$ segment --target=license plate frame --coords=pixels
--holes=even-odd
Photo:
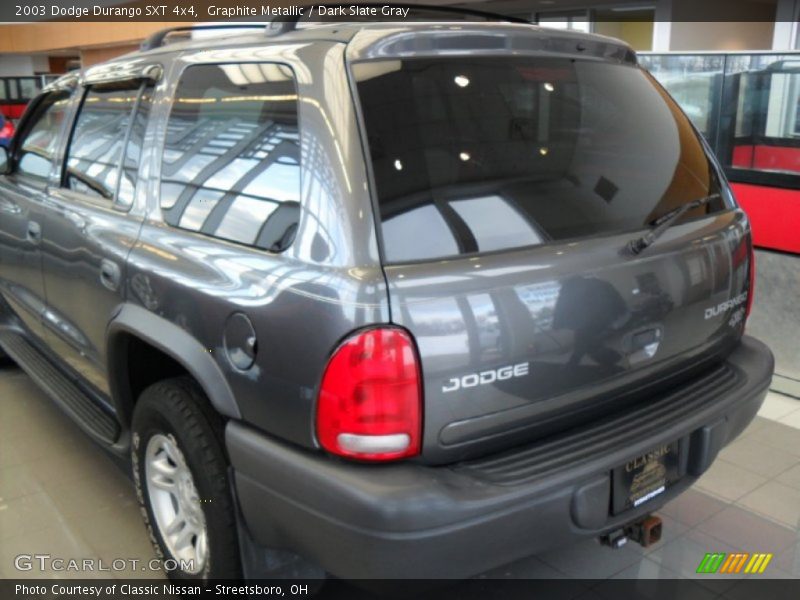
[[[612,514],[616,515],[643,505],[664,493],[683,476],[685,460],[682,450],[682,439],[658,446],[647,452],[628,461],[612,470]]]

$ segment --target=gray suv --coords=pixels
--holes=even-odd
[[[655,510],[687,489],[754,417],[766,393],[774,367],[769,349],[743,332],[754,290],[751,231],[713,155],[674,101],[638,64],[632,49],[613,39],[454,16],[453,20],[409,23],[275,23],[265,29],[240,28],[219,37],[180,39],[180,31],[155,35],[139,52],[60,78],[31,103],[0,166],[0,346],[101,446],[129,460],[145,520],[158,554],[181,565],[172,577],[214,578],[262,575],[269,565],[293,565],[293,573],[323,570],[343,578],[466,577],[555,545],[595,536],[611,544],[658,539]]]

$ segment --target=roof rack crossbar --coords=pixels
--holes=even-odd
[[[163,46],[166,39],[172,33],[209,30],[248,29],[253,29],[264,30],[264,23],[254,24],[232,23],[234,24],[212,24],[175,27],[163,29],[156,32],[147,38],[141,43],[140,48],[143,51],[149,50]]]
[[[418,4],[398,3],[381,4],[377,3],[357,3],[358,7],[374,8],[391,7],[408,9],[412,12],[426,12],[469,16],[490,21],[498,21],[530,25],[530,22],[522,18],[510,16],[479,10],[449,6],[434,6]],[[305,15],[297,14],[277,17],[271,21],[267,27],[267,35],[278,35],[295,30]],[[342,4],[322,4],[315,7],[328,8],[342,6]]]

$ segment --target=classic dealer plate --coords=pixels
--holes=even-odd
[[[670,485],[680,478],[680,445],[678,441],[656,448],[614,469],[612,476],[612,513],[617,514],[626,510],[637,507],[660,495],[668,489]]]

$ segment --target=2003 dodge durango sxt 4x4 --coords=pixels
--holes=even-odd
[[[718,163],[684,114],[620,41],[512,23],[462,20],[404,23],[279,23],[197,39],[180,32],[157,34],[138,52],[57,80],[31,103],[0,169],[0,270],[2,298],[0,345],[95,441],[129,460],[145,520],[158,554],[183,565],[172,577],[247,577],[272,557],[289,556],[342,578],[466,577],[555,545],[595,536],[614,544],[658,538],[651,513],[691,485],[752,419],[764,398],[774,368],[771,352],[743,332],[753,295],[753,250],[748,220],[736,204]]]

